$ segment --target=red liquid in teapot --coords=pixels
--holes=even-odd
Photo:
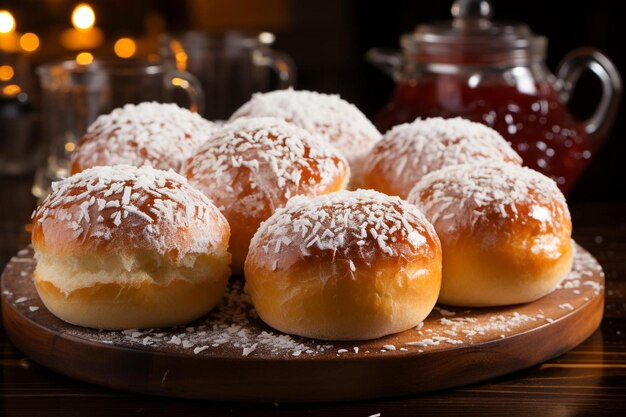
[[[449,76],[439,75],[436,81],[398,84],[391,101],[377,116],[377,127],[383,132],[395,125],[412,121],[418,117],[453,117],[458,116],[485,124],[495,129],[507,139],[524,160],[524,165],[537,170],[554,179],[564,193],[570,191],[576,180],[588,163],[592,153],[588,138],[581,124],[574,119],[559,100],[556,92],[549,84],[532,84],[526,87],[527,91],[521,91],[523,85],[482,85],[472,88],[466,84],[467,80]]]

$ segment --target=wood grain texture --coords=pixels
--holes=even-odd
[[[495,377],[540,363],[570,350],[591,335],[601,321],[604,297],[604,278],[601,268],[587,252],[579,247],[576,252],[574,269],[561,287],[548,296],[529,304],[499,308],[481,309],[439,308],[429,316],[422,327],[376,340],[357,343],[327,343],[294,337],[297,347],[271,351],[269,346],[261,346],[245,357],[240,343],[224,343],[195,353],[191,345],[185,348],[166,342],[186,329],[160,329],[147,334],[162,343],[145,344],[143,333],[132,337],[125,333],[90,330],[67,324],[50,314],[41,303],[32,284],[32,251],[24,250],[10,261],[2,278],[2,306],[5,331],[18,348],[35,361],[64,374],[86,381],[123,390],[178,397],[247,401],[341,401],[412,394],[459,386]],[[272,332],[259,319],[252,319],[242,327],[250,335]],[[210,316],[205,323],[209,328],[216,327]],[[232,308],[223,303],[221,310]]]

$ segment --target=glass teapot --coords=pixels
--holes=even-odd
[[[591,48],[580,48],[567,55],[557,69],[556,76],[551,74],[545,64],[547,41],[545,37],[533,34],[527,25],[515,23],[491,22],[492,8],[490,2],[485,0],[457,0],[452,7],[453,21],[419,25],[413,33],[403,35],[400,40],[402,51],[374,49],[367,52],[366,59],[393,77],[396,82],[395,90],[390,101],[377,117],[376,126],[384,132],[394,125],[412,121],[418,117],[450,117],[459,116],[486,124],[500,132],[511,144],[524,160],[525,164],[553,178],[564,192],[568,192],[607,136],[615,117],[621,94],[621,79],[614,65],[605,55]],[[594,114],[586,120],[577,120],[566,108],[574,86],[582,73],[591,70],[601,81],[602,95]]]

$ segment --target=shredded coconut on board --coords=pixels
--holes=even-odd
[[[356,106],[342,99],[337,95],[326,94],[310,91],[288,89],[264,93],[257,93],[231,116],[231,120],[243,117],[269,116],[282,118],[305,129],[325,136],[346,158],[349,162],[355,178],[359,176],[358,169],[362,158],[367,155],[375,143],[381,138],[381,134]]]
[[[266,354],[298,356],[302,354],[312,355],[331,350],[333,345],[326,342],[312,343],[308,340],[274,331],[269,328],[264,329],[257,316],[248,295],[244,293],[242,281],[233,281],[229,286],[221,304],[204,319],[192,325],[186,325],[165,329],[110,331],[94,331],[91,340],[106,340],[115,344],[124,344],[139,345],[156,348],[166,345],[177,351],[190,351],[197,355],[211,353],[224,348],[234,348],[240,351],[242,357],[253,356],[259,352]]]
[[[214,124],[197,114],[173,104],[150,102],[136,104],[129,104],[114,110],[109,114],[99,116],[89,127],[72,157],[73,165],[84,169],[95,166],[125,164],[137,166],[147,165],[162,169],[172,169],[179,171],[184,160],[191,155],[198,146],[203,143],[214,128]]]
[[[501,161],[520,165],[523,161],[498,132],[480,123],[473,122],[460,118],[427,118],[395,126],[383,136],[382,140],[377,143],[366,159],[365,170],[366,178],[371,177],[373,182],[378,181],[377,177],[382,176],[390,190],[385,190],[405,198],[415,183],[426,174],[447,166],[488,161]]]
[[[538,307],[524,314],[515,311],[520,306],[511,306],[499,309],[435,308],[423,324],[400,334],[405,341],[402,348],[396,338],[393,345],[397,351],[390,350],[390,340],[386,338],[374,341],[335,343],[323,342],[284,334],[269,328],[260,321],[240,281],[235,280],[230,284],[220,305],[201,320],[188,325],[162,329],[113,331],[88,329],[75,326],[64,326],[63,331],[80,338],[107,345],[144,349],[162,352],[171,350],[196,355],[221,355],[230,350],[242,357],[254,357],[258,355],[288,358],[310,357],[324,353],[339,353],[343,355],[357,356],[398,354],[398,352],[427,353],[441,346],[469,345],[498,339],[515,333],[528,326],[548,325],[571,312],[559,308],[558,317],[546,317],[545,312]],[[568,304],[577,309],[605,288],[599,283],[590,279],[594,275],[602,275],[602,268],[589,253],[576,249],[572,269],[556,292],[567,293],[578,289],[588,296],[578,296]],[[23,294],[4,289],[3,296],[9,304],[37,322],[37,315],[44,315],[47,324],[50,315],[37,295],[34,286],[29,286]],[[6,268],[4,279],[31,279],[35,264],[31,247],[27,252],[12,258]],[[592,282],[596,285],[567,285],[582,281]],[[28,276],[22,277],[17,271],[26,271]]]

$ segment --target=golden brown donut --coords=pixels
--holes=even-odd
[[[237,272],[243,271],[243,265],[251,239],[261,222],[266,219],[278,208],[283,206],[292,196],[299,195],[315,196],[343,189],[349,180],[349,167],[344,158],[323,139],[280,119],[262,117],[238,119],[217,130],[186,164],[184,170],[191,184],[205,193],[218,207],[229,221],[231,228],[230,250],[233,255],[233,269]]]
[[[269,325],[281,331],[302,336],[327,340],[360,340],[377,338],[408,329],[421,323],[434,307],[439,292],[441,277],[441,249],[439,240],[432,226],[415,206],[395,197],[390,197],[372,190],[359,190],[339,192],[313,198],[295,197],[263,223],[253,238],[245,265],[246,288],[261,319]]]
[[[182,164],[206,138],[214,128],[214,124],[195,113],[172,104],[165,104],[153,102],[145,102],[136,105],[128,104],[96,119],[89,127],[72,156],[71,173],[75,174],[87,168],[98,166],[125,164],[136,166],[148,165],[160,169],[172,169],[179,173]]]
[[[230,272],[228,266],[230,258],[227,248],[230,231],[226,220],[212,203],[199,191],[188,185],[186,179],[177,174],[146,167],[120,165],[92,168],[53,184],[51,193],[33,214],[32,240],[37,263],[34,275],[36,288],[46,307],[59,318],[74,324],[95,328],[116,329],[162,327],[186,323],[203,315],[216,305],[223,295]]]
[[[243,117],[249,117],[268,116],[281,118],[311,132],[326,136],[330,142],[349,162],[351,171],[351,187],[353,188],[360,183],[363,159],[370,151],[376,142],[380,140],[381,134],[357,107],[340,98],[340,95],[332,95],[309,91],[298,91],[291,89],[279,90],[267,93],[257,93],[231,116],[231,120]]]
[[[446,167],[423,177],[409,194],[408,201],[418,206],[433,224],[441,240],[443,251],[443,278],[439,302],[459,306],[499,306],[533,301],[552,292],[572,266],[571,220],[566,202],[554,181],[531,169],[511,164],[490,162],[482,164],[468,164]]]
[[[460,118],[445,119],[441,118],[429,118],[399,125],[389,130],[375,146],[365,161],[364,176],[364,186],[391,195],[397,195],[405,199],[413,187],[422,176],[446,166],[493,160],[521,165],[522,159],[496,131],[482,124],[473,122]]]

